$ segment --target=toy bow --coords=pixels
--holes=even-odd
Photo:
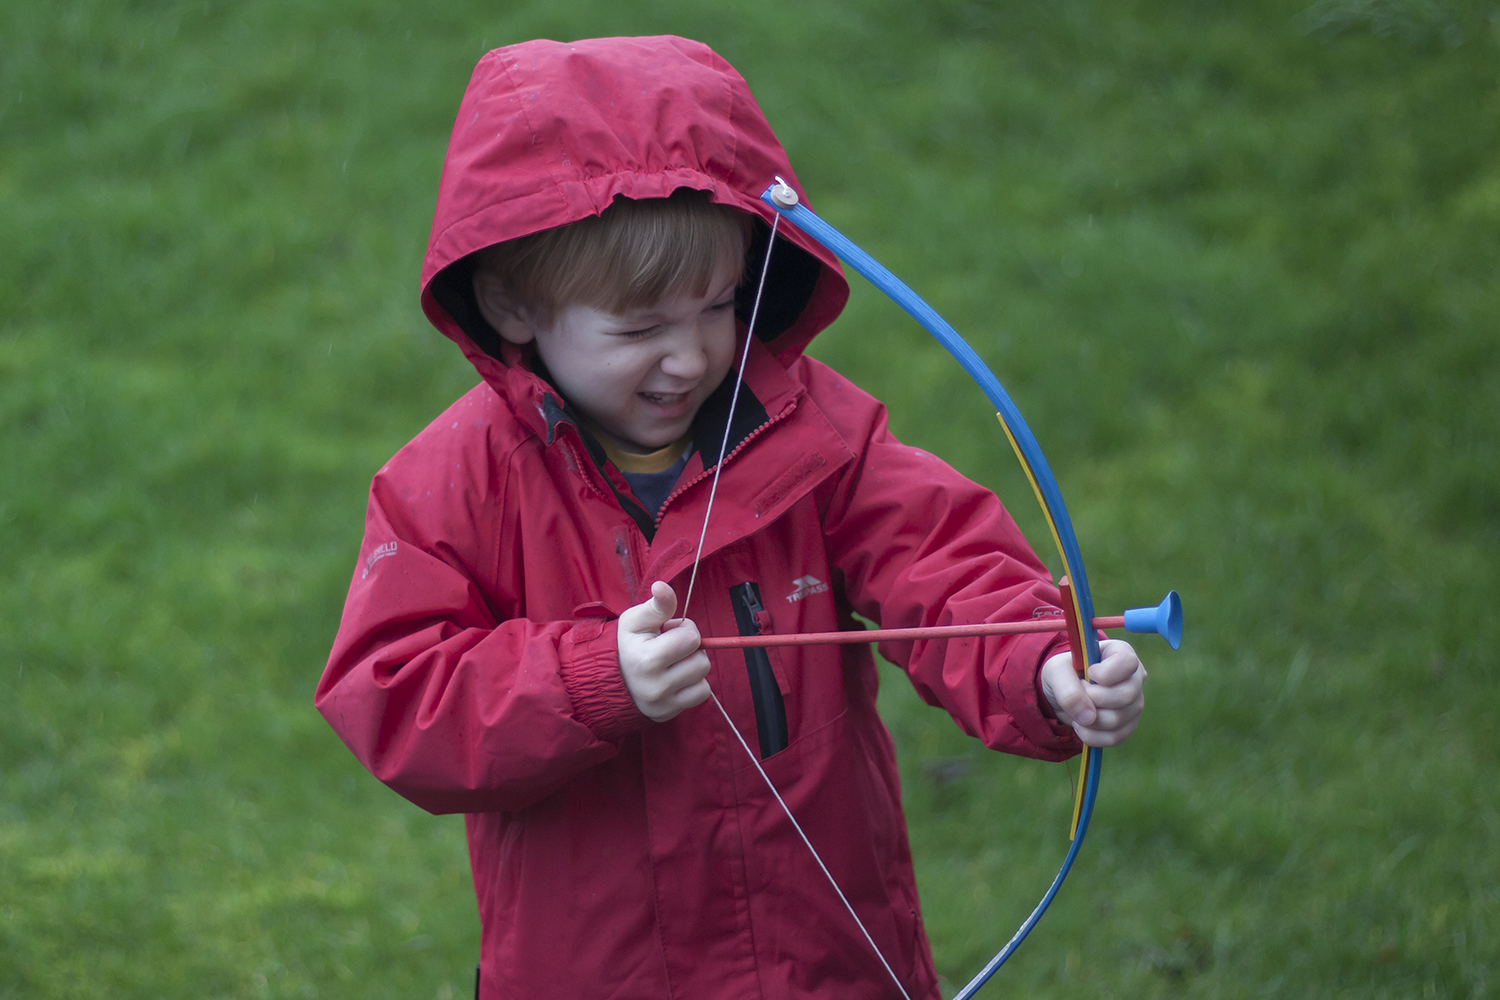
[[[1101,661],[1098,628],[1123,627],[1132,632],[1158,632],[1176,649],[1181,635],[1181,607],[1175,591],[1156,608],[1128,610],[1122,618],[1097,619],[1077,540],[1057,482],[1034,436],[1005,389],[968,343],[930,306],[884,266],[805,207],[794,190],[779,177],[760,197],[776,212],[750,320],[746,348],[753,331],[778,223],[785,218],[876,286],[926,329],[954,356],[996,407],[997,417],[1036,494],[1067,573],[1061,586],[1065,624],[1078,673],[1086,679],[1089,668]],[[1082,760],[1069,849],[1050,887],[1009,941],[954,998],[969,1000],[1012,955],[1050,906],[1078,855],[1094,809],[1102,766],[1102,749],[1090,747]],[[1014,631],[1057,631],[1057,620],[1049,622],[999,623],[809,635],[765,636],[703,639],[704,648],[874,640],[882,638],[996,634]],[[712,698],[820,867],[821,859],[716,696]],[[906,991],[825,866],[823,870],[904,997]],[[707,507],[711,510],[722,464],[722,448]],[[685,617],[694,584],[690,581],[682,612]],[[730,408],[732,414],[740,385],[738,378]],[[695,556],[693,577],[695,581],[698,560]]]
[[[1063,587],[1063,595],[1076,666],[1086,678],[1088,669],[1100,660],[1100,645],[1094,623],[1093,601],[1075,533],[1056,480],[1036,440],[1008,393],[970,345],[929,305],[885,267],[803,205],[795,192],[779,178],[761,197],[776,212],[833,253],[882,291],[938,340],[976,382],[995,407],[1000,422],[1036,494],[1065,567],[1068,584]],[[1051,886],[1009,941],[960,992],[954,1000],[969,1000],[1015,951],[1049,907],[1075,861],[1087,831],[1097,796],[1102,766],[1102,749],[1089,748],[1083,759],[1073,823],[1071,845]]]

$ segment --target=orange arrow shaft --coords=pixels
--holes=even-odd
[[[703,637],[701,647],[705,649],[725,649],[859,643],[969,637],[1029,633],[1067,632],[1067,623],[1062,616],[1017,622],[999,622],[941,626],[854,630],[814,633]],[[1101,630],[1124,628],[1124,616],[1094,617],[1092,626]]]

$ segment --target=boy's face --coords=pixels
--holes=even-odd
[[[529,326],[537,351],[568,401],[594,423],[595,430],[613,445],[628,452],[647,453],[669,445],[686,435],[700,406],[718,386],[734,363],[736,340],[734,293],[740,270],[738,261],[726,261],[717,269],[705,296],[669,298],[651,307],[616,316],[578,303],[561,309],[550,327]]]

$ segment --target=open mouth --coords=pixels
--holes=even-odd
[[[660,405],[669,406],[679,404],[690,395],[686,392],[674,393],[663,393],[641,392],[640,396],[650,402]]]

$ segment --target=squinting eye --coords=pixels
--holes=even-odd
[[[624,331],[616,335],[632,340],[637,339],[642,339],[651,335],[656,331],[657,327],[652,327],[636,330]]]
[[[717,312],[732,308],[736,302],[732,297],[724,301],[717,303],[710,307],[712,311]]]

